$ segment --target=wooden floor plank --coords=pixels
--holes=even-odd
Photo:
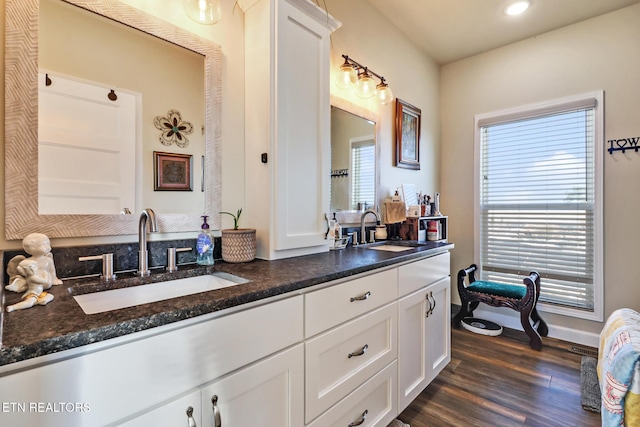
[[[478,335],[462,329],[453,329],[452,334],[452,361],[438,377],[397,418],[415,427],[479,426],[564,427],[568,426],[591,427],[601,426],[600,414],[582,410],[580,395],[580,364],[582,355],[569,351],[572,344],[550,338],[543,338],[543,351],[535,351],[530,348],[528,338],[523,332],[506,329],[503,334],[497,337]]]

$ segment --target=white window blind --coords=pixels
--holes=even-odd
[[[541,274],[541,302],[594,312],[596,282],[595,265],[596,223],[595,110],[596,106],[594,100],[576,105],[524,114],[516,117],[479,121],[480,145],[479,247],[482,279],[505,283],[522,284],[523,276],[534,270]]]
[[[366,203],[370,207],[374,206],[375,202],[375,144],[373,140],[358,142],[352,142],[351,149],[351,203],[352,209],[357,209],[358,203]]]

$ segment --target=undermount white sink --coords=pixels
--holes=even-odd
[[[91,293],[73,296],[75,300],[86,314],[95,314],[133,306],[166,300],[170,299],[228,287],[249,282],[246,279],[226,273],[219,272],[213,274],[173,280]]]

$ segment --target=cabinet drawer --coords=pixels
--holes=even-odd
[[[385,427],[391,422],[397,413],[396,402],[396,360],[389,365],[313,422],[307,427],[343,427],[356,424],[366,415],[362,426],[373,427]]]
[[[450,254],[448,252],[408,264],[399,267],[398,282],[399,296],[403,296],[410,293],[450,275]]]
[[[395,359],[397,355],[397,303],[395,302],[309,340],[305,344],[305,353],[306,403],[305,420],[309,422],[362,384],[376,373]]]
[[[397,298],[397,270],[396,268],[373,274],[310,293],[305,295],[305,337],[310,337],[390,302]]]

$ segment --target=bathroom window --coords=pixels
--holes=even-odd
[[[360,207],[374,207],[375,199],[375,141],[371,138],[367,138],[362,141],[351,141],[351,168],[352,172],[351,183],[351,201],[352,209],[357,209]]]
[[[602,92],[584,95],[476,117],[477,179],[476,226],[476,258],[480,263],[482,279],[506,283],[522,284],[522,278],[534,269],[541,274],[540,310],[602,321],[603,306],[602,275]]]

